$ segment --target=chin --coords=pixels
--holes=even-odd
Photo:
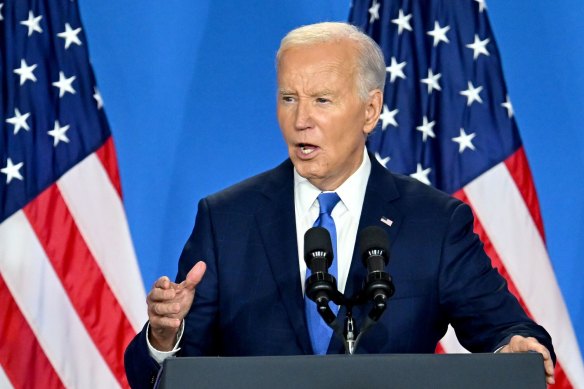
[[[313,163],[306,161],[293,161],[295,167],[298,173],[303,177],[307,179],[314,179],[319,177],[318,170],[317,172],[314,168]]]

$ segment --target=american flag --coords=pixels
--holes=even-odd
[[[89,60],[86,37],[81,24],[77,2],[70,0],[6,0],[0,3],[0,119],[2,135],[0,139],[0,388],[42,387],[51,388],[102,388],[128,387],[123,366],[123,351],[146,319],[145,293],[130,237],[122,201],[118,170],[113,142]]]
[[[382,164],[392,171],[408,174],[427,184],[443,190],[468,203],[476,216],[475,230],[480,236],[493,263],[506,278],[509,286],[527,312],[551,333],[558,359],[556,370],[557,387],[584,387],[584,368],[576,337],[547,253],[543,225],[533,181],[516,123],[512,104],[504,82],[500,57],[488,19],[486,0],[440,0],[411,1],[354,0],[349,20],[377,41],[383,50],[387,65],[387,78],[383,109],[379,128],[369,139],[368,146]],[[463,351],[451,329],[439,345],[439,351],[452,352]]]

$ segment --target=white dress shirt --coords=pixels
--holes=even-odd
[[[339,187],[334,191],[339,195],[340,200],[333,210],[331,215],[335,223],[337,238],[337,264],[338,268],[337,285],[339,291],[343,294],[350,268],[367,184],[371,169],[371,162],[366,151],[364,151],[363,161],[358,169]],[[294,196],[298,254],[301,283],[304,291],[304,287],[306,271],[306,264],[304,260],[304,233],[313,226],[319,215],[319,204],[317,198],[322,191],[310,183],[307,179],[300,176],[294,168]]]

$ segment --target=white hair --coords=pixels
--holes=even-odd
[[[279,63],[283,52],[288,49],[300,46],[307,46],[321,43],[338,42],[344,40],[349,40],[355,43],[358,56],[357,61],[357,90],[360,98],[364,101],[368,98],[369,92],[375,89],[384,90],[386,71],[383,54],[380,48],[372,38],[362,32],[356,27],[347,23],[339,22],[323,22],[299,27],[289,32],[282,40],[276,56],[276,67]]]

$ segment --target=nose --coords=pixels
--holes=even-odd
[[[297,104],[295,115],[295,128],[298,130],[304,130],[312,127],[313,124],[311,108],[309,102],[303,99],[300,99]]]

